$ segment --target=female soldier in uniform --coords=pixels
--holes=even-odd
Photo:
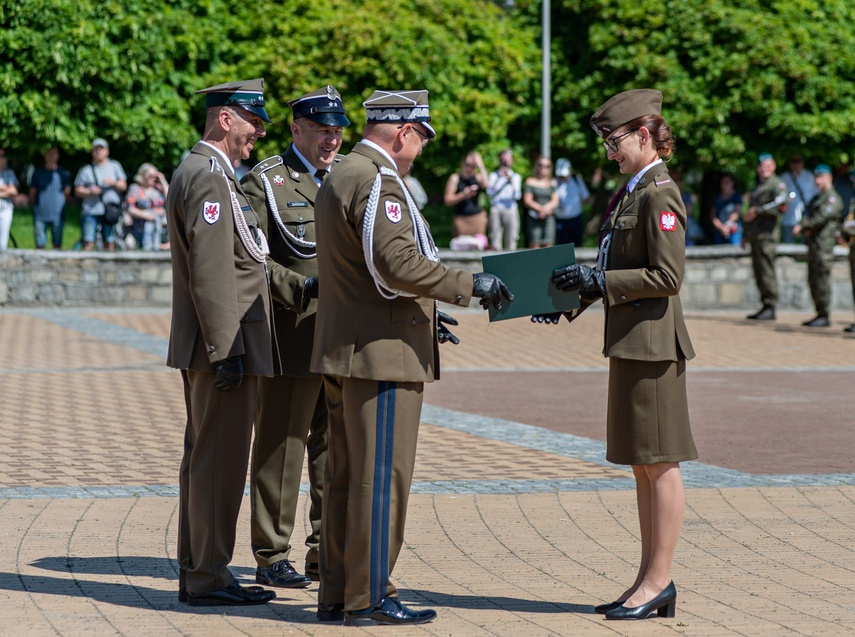
[[[604,301],[606,325],[604,355],[609,358],[607,437],[607,461],[631,465],[635,478],[642,545],[641,562],[635,582],[613,602],[595,608],[609,619],[644,619],[656,610],[660,616],[674,617],[677,592],[671,579],[671,567],[685,509],[684,491],[678,462],[698,458],[689,424],[685,375],[686,360],[694,357],[678,296],[684,273],[686,214],[679,191],[662,160],[670,158],[675,142],[661,114],[661,92],[642,88],[613,96],[591,118],[591,126],[603,140],[609,159],[617,162],[621,173],[633,176],[625,188],[615,197],[605,219],[596,267],[573,265],[556,270],[552,279],[562,291],[580,290],[584,307],[601,297]]]

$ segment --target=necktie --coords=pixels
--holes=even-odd
[[[323,181],[325,177],[328,173],[329,172],[323,169],[318,169],[314,174],[315,178],[320,179],[318,180]]]

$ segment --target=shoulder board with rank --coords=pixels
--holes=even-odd
[[[258,163],[252,170],[254,173],[261,174],[270,169],[283,164],[284,162],[282,155],[277,155],[266,159]]]
[[[659,187],[672,182],[669,173],[665,171],[655,174],[653,179],[655,186]]]
[[[224,174],[224,171],[217,158],[211,155],[210,160],[210,172],[214,172],[216,171],[220,173]]]

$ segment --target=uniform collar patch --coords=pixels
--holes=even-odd
[[[283,185],[284,183],[284,178],[280,175],[274,175],[273,177],[273,181],[274,185],[279,186]]]

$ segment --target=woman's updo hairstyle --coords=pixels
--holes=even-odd
[[[644,127],[648,129],[650,133],[652,143],[660,158],[667,160],[671,158],[676,148],[676,139],[672,134],[669,126],[661,116],[657,115],[646,115],[637,118],[623,125],[629,130]]]

